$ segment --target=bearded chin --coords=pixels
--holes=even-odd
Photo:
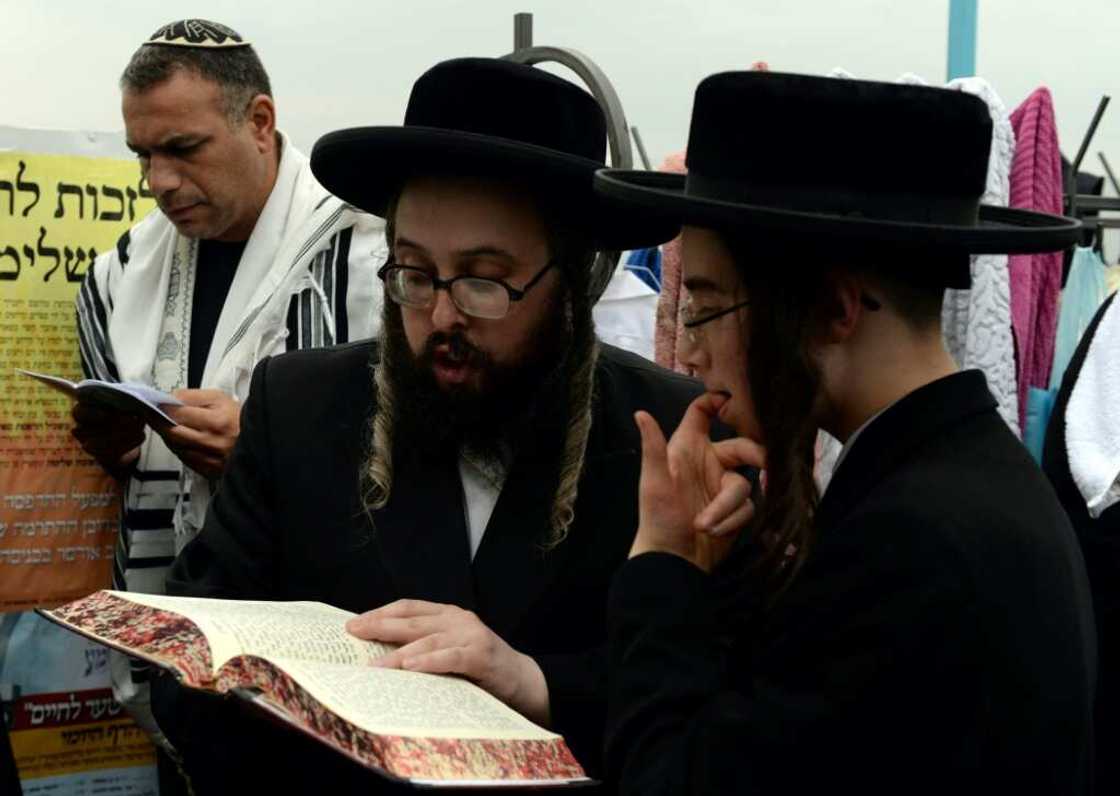
[[[545,313],[540,326],[525,337],[534,346],[511,364],[497,364],[484,352],[470,345],[459,333],[431,337],[418,355],[410,349],[404,331],[400,308],[387,302],[382,335],[382,367],[388,368],[395,395],[393,423],[394,449],[402,456],[414,456],[419,463],[455,454],[465,446],[481,456],[498,457],[503,450],[539,447],[561,436],[566,416],[566,356],[570,348],[571,326],[562,307]],[[440,385],[433,369],[433,350],[440,341],[467,348],[467,355],[480,376],[473,384]]]

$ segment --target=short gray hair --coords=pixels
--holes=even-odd
[[[219,85],[222,89],[225,114],[231,123],[238,123],[244,120],[249,103],[256,96],[262,94],[272,97],[270,80],[253,46],[230,48],[199,48],[152,44],[145,44],[134,53],[120,79],[121,90],[141,93],[171,78],[176,71],[182,70],[192,72]]]

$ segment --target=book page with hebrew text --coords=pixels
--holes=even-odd
[[[180,614],[196,624],[209,641],[215,671],[230,659],[243,654],[313,660],[330,663],[365,666],[391,651],[392,646],[356,638],[345,630],[345,623],[354,613],[316,602],[246,601],[152,595],[129,592],[109,592],[122,599]]]

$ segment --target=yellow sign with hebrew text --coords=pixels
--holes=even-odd
[[[42,154],[26,151],[0,151],[0,611],[19,610],[69,601],[108,584],[116,539],[119,504],[117,485],[72,441],[69,399],[16,372],[16,368],[81,379],[73,299],[96,255],[112,247],[126,230],[155,207],[141,179],[137,162],[123,159]]]

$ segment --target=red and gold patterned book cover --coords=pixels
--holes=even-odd
[[[254,699],[282,719],[367,766],[379,769],[396,778],[429,784],[443,783],[534,784],[542,785],[586,781],[586,775],[561,738],[436,738],[379,734],[365,730],[328,709],[290,676],[270,662],[250,656],[243,656],[222,667],[221,690],[248,689],[259,694]]]
[[[143,605],[121,598],[107,591],[98,591],[86,597],[51,610],[39,611],[45,618],[109,646],[176,672],[184,683],[195,687],[206,688],[212,685],[215,678],[209,643],[196,624],[180,614]]]
[[[347,662],[337,647],[325,659],[299,658],[300,646],[293,630],[291,650],[249,650],[232,655],[229,639],[209,638],[203,627],[216,637],[215,624],[205,610],[220,607],[227,620],[238,602],[143,596],[147,606],[117,593],[101,592],[41,614],[65,627],[176,672],[186,686],[238,695],[289,725],[385,776],[433,786],[521,785],[548,786],[590,782],[561,737],[536,726],[488,694],[462,679],[370,667],[373,655]],[[346,613],[322,605],[313,619],[321,624],[324,614],[333,618]],[[246,604],[299,612],[299,604]],[[169,608],[181,605],[197,622]]]

